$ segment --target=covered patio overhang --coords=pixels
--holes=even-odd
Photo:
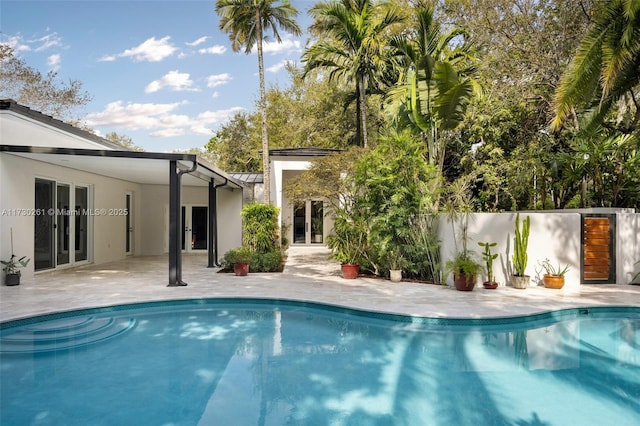
[[[182,259],[180,231],[181,221],[181,186],[208,187],[208,267],[216,267],[217,245],[217,202],[216,192],[218,188],[225,187],[241,189],[243,185],[222,171],[204,161],[193,154],[179,153],[166,153],[45,147],[10,145],[0,145],[0,152],[22,157],[63,167],[121,180],[142,184],[169,185],[169,286],[183,286],[187,285],[182,279]]]

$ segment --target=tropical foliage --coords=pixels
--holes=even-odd
[[[263,172],[264,176],[264,203],[270,203],[269,145],[268,140],[266,95],[264,71],[263,44],[265,37],[265,32],[271,32],[278,43],[282,42],[279,29],[295,35],[301,35],[301,29],[294,19],[299,13],[287,0],[216,0],[216,12],[220,18],[219,29],[229,35],[233,51],[238,52],[243,46],[245,51],[248,55],[257,45],[260,90],[259,105],[261,116]]]
[[[315,21],[310,29],[317,40],[309,46],[303,55],[302,60],[305,65],[305,73],[319,69],[328,71],[328,79],[353,84],[357,107],[359,144],[364,147],[368,145],[367,95],[383,91],[392,80],[394,69],[391,53],[391,47],[388,43],[388,34],[394,26],[403,22],[401,14],[392,4],[370,0],[335,0],[316,4],[309,12]]]

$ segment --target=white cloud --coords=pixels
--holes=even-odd
[[[33,49],[37,52],[43,51],[53,47],[62,47],[62,39],[55,33],[51,33],[37,39],[29,40],[29,43],[35,44],[39,45]]]
[[[186,42],[185,44],[189,46],[194,47],[199,45],[205,42],[209,37],[207,36],[203,36],[192,42]]]
[[[122,101],[116,101],[108,104],[102,112],[87,114],[86,121],[88,126],[105,126],[122,128],[130,130],[152,129],[161,127],[162,122],[161,119],[165,119],[173,111],[181,105],[181,103],[155,104],[151,103],[143,104],[135,103],[131,103],[124,105]]]
[[[207,111],[199,114],[194,121],[194,123],[191,127],[192,132],[205,135],[210,135],[214,126],[225,122],[232,118],[237,113],[244,110],[242,107],[233,107],[225,110]]]
[[[203,54],[222,54],[226,52],[226,47],[222,45],[216,45],[206,48],[198,49],[198,53]]]
[[[117,58],[117,56],[115,55],[105,55],[98,60],[101,62],[112,62],[116,60]]]
[[[175,137],[184,135],[185,132],[184,129],[178,128],[175,128],[171,129],[166,129],[150,133],[150,136],[155,137],[164,138],[171,137]]]
[[[198,89],[193,87],[193,82],[190,78],[190,73],[181,73],[176,70],[168,73],[159,80],[155,80],[148,84],[145,89],[145,93],[154,93],[165,87],[169,87],[173,91],[197,91]]]
[[[131,103],[125,105],[122,101],[116,101],[106,105],[103,111],[89,114],[86,118],[86,124],[94,128],[99,126],[134,131],[143,129],[150,131],[150,135],[154,137],[173,137],[185,134],[189,132],[199,134],[211,135],[213,127],[227,121],[238,112],[243,111],[242,107],[233,107],[228,109],[213,111],[206,111],[199,114],[194,118],[183,114],[176,114],[176,110],[185,102],[178,103],[158,104],[149,103],[145,104]]]
[[[207,77],[207,87],[212,88],[223,85],[229,83],[232,79],[233,78],[230,74],[226,73],[222,73],[224,74],[211,75]]]
[[[56,71],[59,67],[61,62],[61,55],[59,54],[52,54],[54,55],[50,55],[47,59],[47,63],[50,68]]]
[[[290,35],[285,35],[281,43],[274,41],[267,42],[263,44],[263,52],[268,53],[275,54],[289,52],[297,52],[301,51],[301,41],[292,39]],[[253,52],[257,52],[257,49],[253,49],[252,53]]]
[[[159,40],[154,37],[148,39],[138,46],[128,49],[121,53],[113,55],[106,55],[101,58],[100,61],[112,61],[117,58],[130,57],[135,61],[141,62],[145,61],[150,62],[158,62],[174,54],[178,49],[169,42],[170,38],[171,37],[167,36]]]
[[[269,67],[265,68],[267,72],[276,73],[283,69],[287,64],[295,64],[295,62],[290,60],[283,60],[278,63]]]
[[[27,51],[32,51],[31,47],[25,43],[21,35],[10,36],[8,37],[0,34],[0,44],[8,45],[10,47],[16,52]]]

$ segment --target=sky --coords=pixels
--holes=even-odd
[[[204,146],[218,128],[236,113],[257,111],[256,102],[259,95],[258,63],[256,49],[250,54],[233,51],[227,34],[219,30],[214,0],[71,0],[0,0],[0,43],[9,44],[27,65],[45,74],[53,69],[62,81],[78,80],[93,99],[83,110],[85,124],[102,136],[112,131],[132,138],[134,144],[147,151],[166,152]],[[284,87],[289,86],[289,77],[284,67],[288,60],[299,64],[307,36],[295,37],[281,32],[282,43],[277,45],[271,37],[265,45],[264,65],[267,87],[274,84]],[[297,20],[303,31],[311,24],[306,11],[314,4],[311,0],[293,0],[292,4],[299,10]]]

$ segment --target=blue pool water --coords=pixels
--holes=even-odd
[[[203,300],[141,304],[55,315],[1,324],[0,336],[0,425],[13,425],[468,425],[640,425],[640,308],[599,308],[569,310],[523,318],[487,320],[442,320],[374,314],[314,304],[257,300]]]

